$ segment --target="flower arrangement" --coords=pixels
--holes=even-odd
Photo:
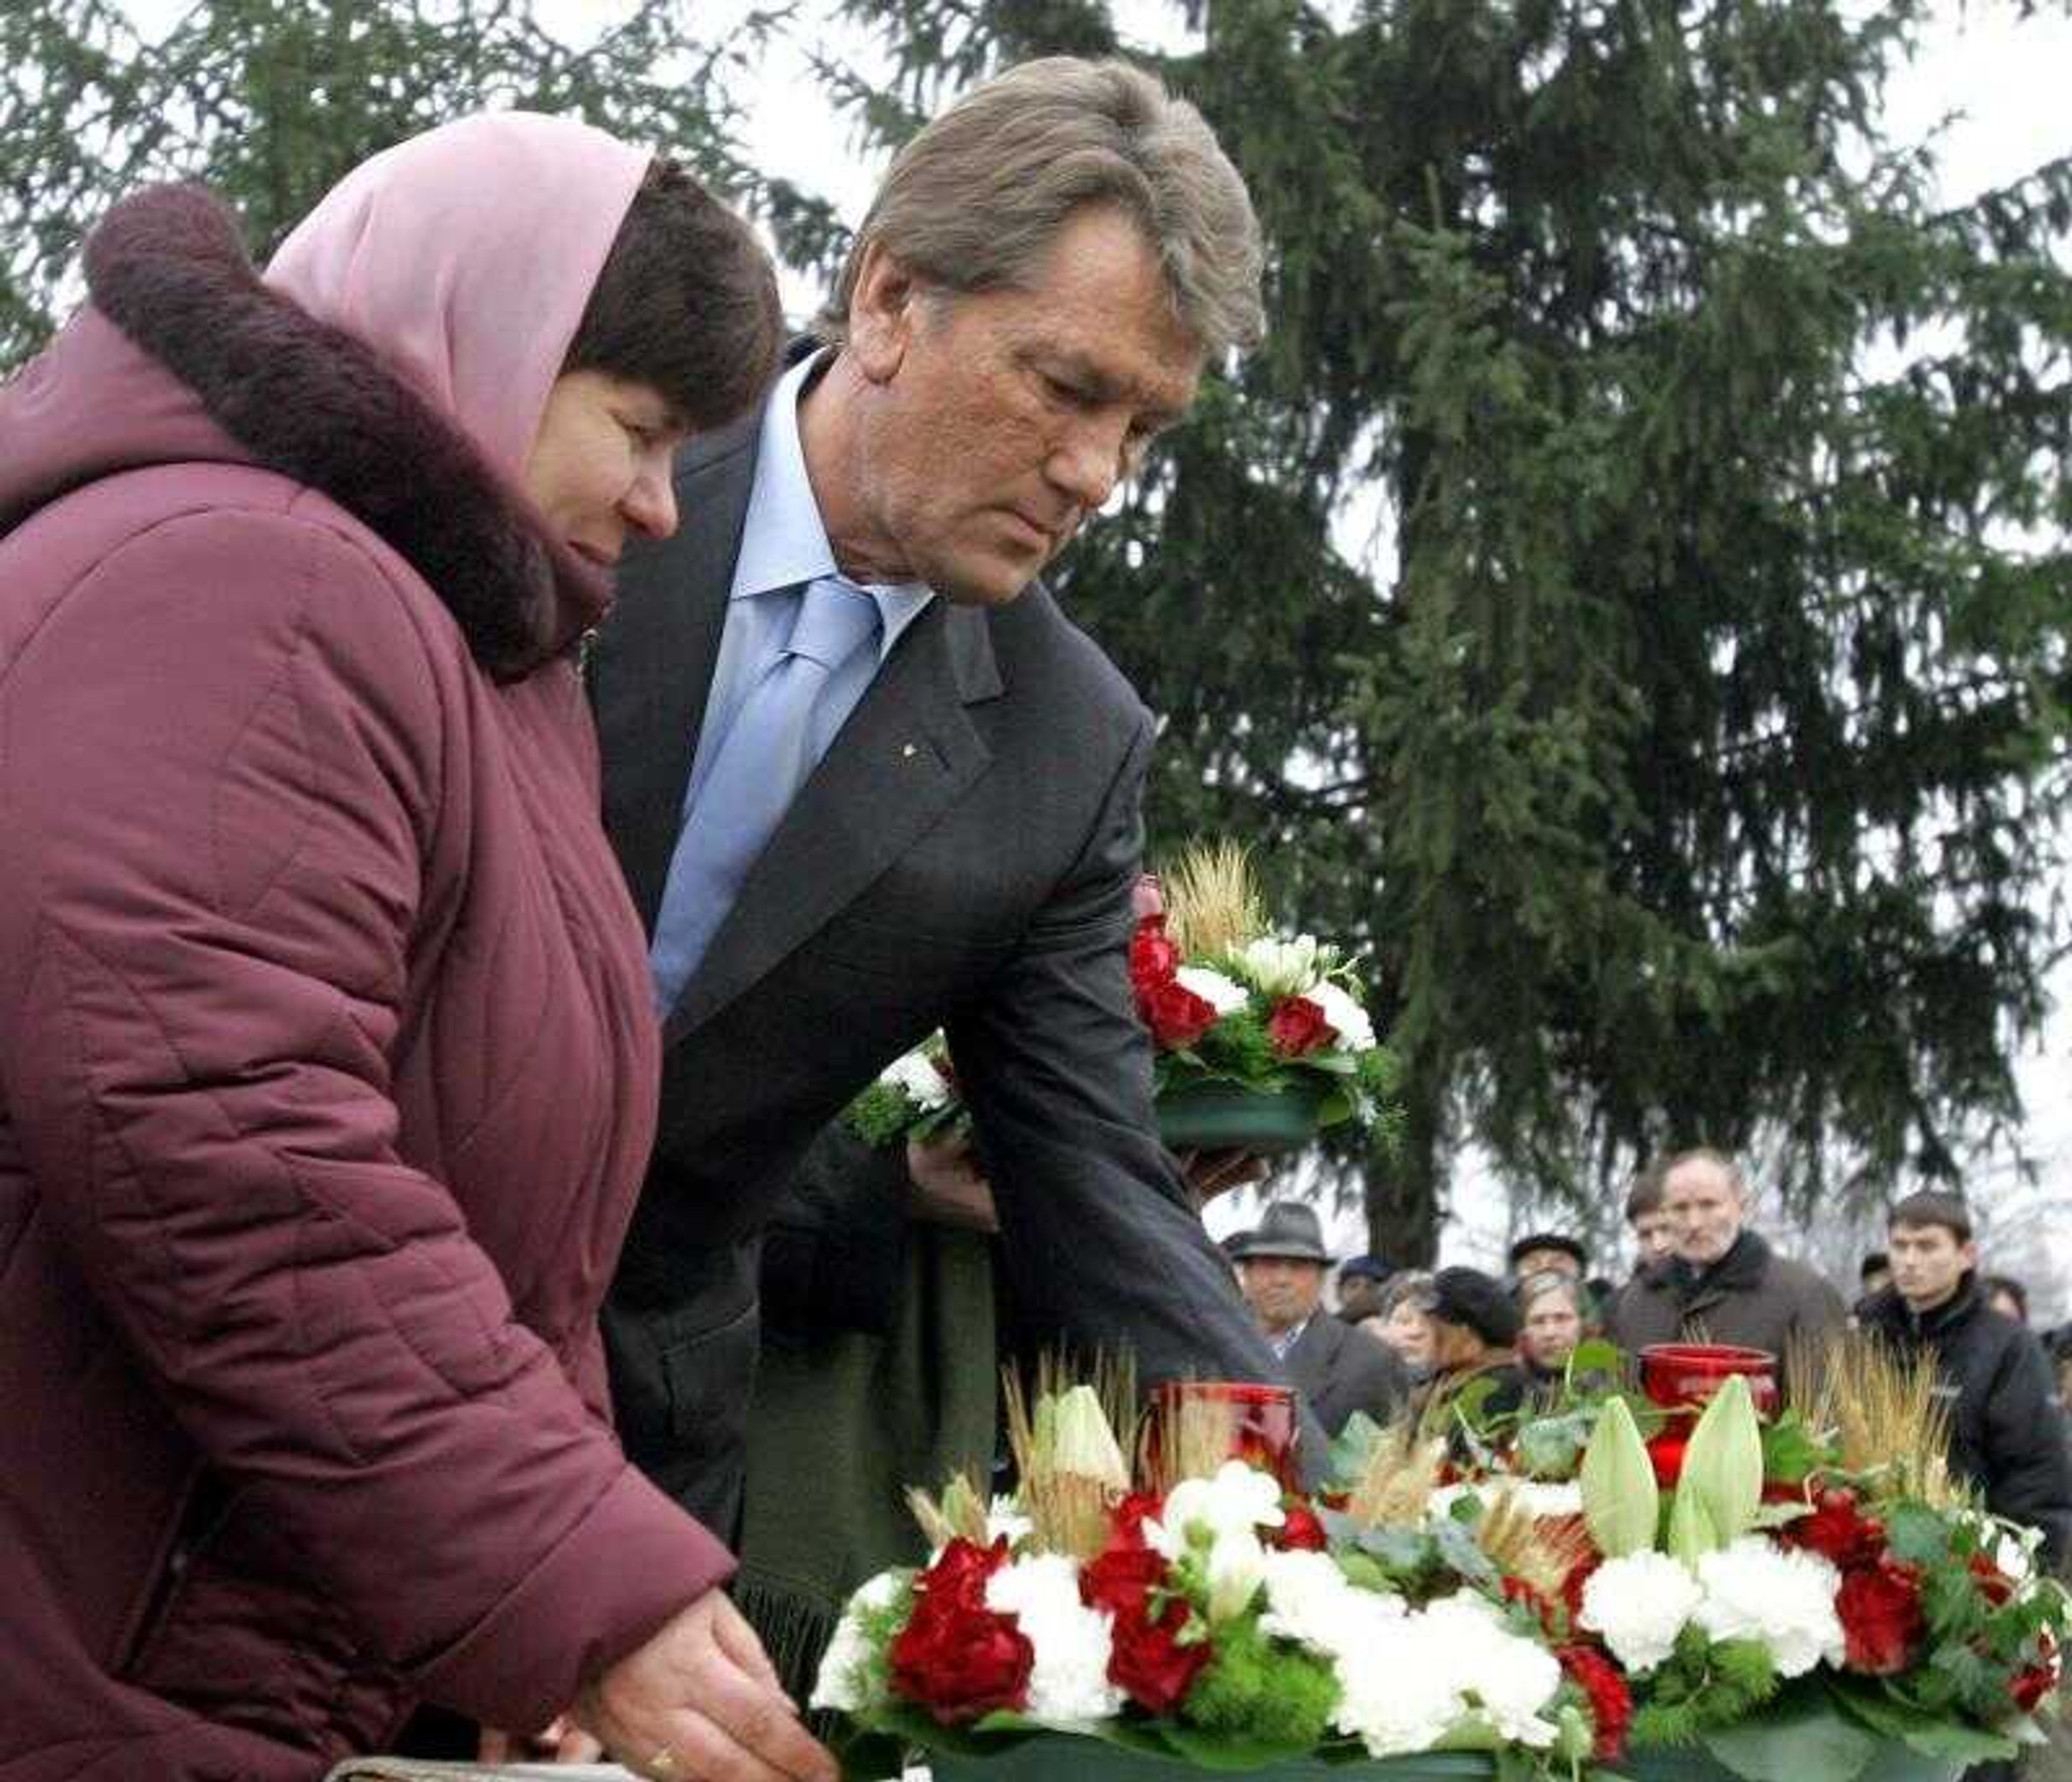
[[[1378,1043],[1351,962],[1309,935],[1283,936],[1267,926],[1244,851],[1227,843],[1186,853],[1163,882],[1147,874],[1137,884],[1128,968],[1136,1006],[1156,1048],[1154,1090],[1162,1135],[1174,1149],[1240,1148],[1264,1154],[1306,1143],[1322,1128],[1349,1121],[1371,1127],[1381,1118],[1398,1074],[1394,1056]],[[888,1067],[846,1110],[846,1124],[873,1146],[948,1136],[969,1126],[944,1036],[939,1031]]]
[[[1351,961],[1309,935],[1284,936],[1266,924],[1244,850],[1229,844],[1190,850],[1164,879],[1140,880],[1128,968],[1137,1009],[1155,1043],[1157,1098],[1170,1144],[1242,1142],[1261,1150],[1305,1140],[1318,1129],[1350,1121],[1371,1126],[1380,1115],[1397,1078],[1396,1060],[1377,1040]],[[1269,1100],[1295,1113],[1285,1128],[1260,1118]]]
[[[855,1595],[824,1663],[812,1705],[847,1716],[856,1774],[919,1747],[944,1775],[1048,1734],[1078,1739],[1082,1776],[1098,1743],[1198,1768],[1258,1768],[1309,1759],[1415,1766],[1432,1753],[1481,1753],[1486,1776],[1646,1778],[1671,1753],[1677,1774],[1866,1782],[1888,1772],[1946,1777],[2037,1737],[2032,1716],[2054,1694],[2070,1611],[2065,1589],[2038,1573],[2028,1539],[1945,1492],[1932,1498],[1882,1467],[1848,1471],[1834,1449],[1797,1440],[1771,1451],[1812,1457],[1793,1479],[1766,1471],[1765,1430],[1745,1380],[1730,1377],[1704,1409],[1666,1488],[1626,1395],[1605,1393],[1572,1481],[1531,1488],[1499,1471],[1451,1479],[1447,1444],[1396,1429],[1366,1442],[1358,1471],[1313,1499],[1241,1459],[1212,1459],[1198,1442],[1137,1441],[1126,1408],[1084,1387],[1047,1392],[1013,1432],[1022,1484],[1017,1500],[985,1504],[966,1482],[918,1504],[935,1551],[926,1566],[882,1574]],[[1152,1459],[1131,1471],[1120,1457],[1134,1443]]]

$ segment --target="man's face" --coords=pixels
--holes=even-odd
[[[1709,1159],[1698,1159],[1683,1163],[1671,1172],[1663,1186],[1663,1212],[1671,1227],[1673,1253],[1684,1261],[1702,1266],[1716,1261],[1731,1248],[1739,1233],[1745,1212],[1741,1198],[1729,1171]]]
[[[1572,1280],[1580,1280],[1581,1274],[1581,1266],[1575,1257],[1564,1250],[1555,1249],[1532,1249],[1521,1253],[1514,1267],[1515,1278],[1522,1281],[1535,1274],[1550,1272],[1562,1274]]]
[[[1242,1292],[1264,1330],[1271,1335],[1290,1328],[1312,1315],[1320,1303],[1324,1272],[1322,1264],[1294,1258],[1261,1257],[1245,1259],[1240,1266]]]
[[[1963,1274],[1977,1265],[1976,1243],[1959,1241],[1954,1232],[1944,1226],[1900,1224],[1891,1228],[1887,1249],[1895,1286],[1911,1310],[1925,1311],[1947,1301],[1956,1291]]]
[[[867,267],[852,308],[850,348],[874,397],[861,410],[853,471],[861,539],[834,541],[840,559],[848,542],[885,578],[917,578],[952,600],[990,606],[1018,595],[1137,463],[1153,436],[1181,418],[1193,399],[1203,357],[1199,345],[1175,316],[1157,256],[1132,220],[1106,208],[1082,211],[1065,224],[1027,286],[958,295],[914,284],[888,259]]]
[[[1635,1216],[1630,1222],[1638,1251],[1638,1261],[1643,1264],[1656,1261],[1673,1253],[1675,1247],[1675,1229],[1666,1212],[1659,1208]]]

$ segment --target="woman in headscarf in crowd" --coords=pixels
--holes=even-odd
[[[158,187],[118,205],[87,245],[88,304],[0,395],[0,1589],[9,1623],[0,1679],[0,1769],[11,1777],[309,1782],[339,1758],[386,1745],[421,1702],[524,1733],[566,1710],[647,1774],[829,1778],[718,1587],[732,1566],[722,1545],[627,1466],[609,1428],[595,1321],[650,1148],[658,1046],[640,928],[598,825],[596,757],[575,662],[623,543],[673,529],[672,447],[758,400],[783,327],[770,266],[743,224],[673,167],[575,122],[515,115],[469,118],[384,152],[345,179],[257,275],[227,211],[195,187]]]

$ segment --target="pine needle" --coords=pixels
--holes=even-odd
[[[1238,951],[1265,931],[1266,924],[1245,848],[1226,840],[1215,844],[1194,843],[1160,877],[1166,908],[1167,931],[1186,959],[1206,961]]]

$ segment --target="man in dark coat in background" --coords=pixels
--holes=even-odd
[[[2053,1368],[2032,1332],[1988,1306],[1976,1270],[1978,1254],[1968,1208],[1955,1195],[1922,1191],[1902,1199],[1891,1213],[1889,1249],[1893,1284],[1868,1301],[1859,1315],[1861,1327],[1903,1356],[1932,1353],[1941,1380],[1938,1394],[1949,1413],[1949,1459],[1952,1471],[1978,1489],[1991,1512],[2042,1532],[2044,1552],[2053,1570],[2062,1569],[2072,1530],[2072,1451],[2068,1451],[2066,1422]]]
[[[1630,1356],[1651,1344],[1703,1341],[1768,1350],[1782,1365],[1792,1351],[1803,1348],[1815,1359],[1823,1339],[1845,1327],[1847,1311],[1837,1290],[1816,1271],[1777,1253],[1745,1224],[1749,1196],[1741,1171],[1731,1159],[1708,1148],[1681,1153],[1666,1165],[1663,1179],[1663,1209],[1671,1224],[1673,1248],[1669,1257],[1645,1266],[1606,1310],[1606,1334]]]
[[[1324,1248],[1318,1215],[1305,1204],[1283,1202],[1269,1204],[1259,1226],[1230,1246],[1244,1293],[1270,1345],[1327,1434],[1335,1438],[1355,1411],[1364,1411],[1379,1423],[1390,1421],[1408,1400],[1411,1382],[1401,1359],[1377,1339],[1322,1311],[1323,1279],[1331,1257]]]

